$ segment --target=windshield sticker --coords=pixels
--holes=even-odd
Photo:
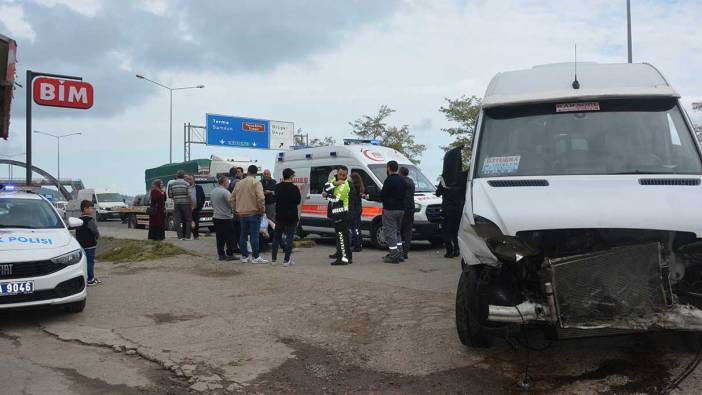
[[[0,236],[0,243],[27,244],[34,244],[53,245],[53,241],[52,239],[32,237],[16,236]]]
[[[596,111],[600,111],[600,107],[598,102],[587,102],[583,103],[574,103],[556,104],[556,113],[571,112],[575,112]]]
[[[521,156],[504,156],[502,157],[490,157],[486,158],[483,164],[482,169],[482,173],[486,175],[493,175],[510,174],[515,172],[518,170]]]

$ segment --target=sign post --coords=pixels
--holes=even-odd
[[[213,114],[206,114],[206,120],[207,136],[206,145],[245,148],[284,150],[294,145],[294,123],[268,120]]]
[[[82,81],[82,77],[38,72],[27,70],[26,75],[26,184],[30,187],[32,180],[32,105],[33,93],[36,94],[35,100],[38,105],[86,109],[90,108],[93,103],[93,87],[89,84]],[[36,85],[33,84],[36,77],[43,77],[36,80]]]

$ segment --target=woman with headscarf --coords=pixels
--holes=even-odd
[[[153,181],[151,191],[150,189],[149,222],[149,229],[148,238],[151,240],[160,241],[165,238],[165,228],[166,210],[165,208],[166,196],[163,190],[163,185],[162,180],[158,179]]]

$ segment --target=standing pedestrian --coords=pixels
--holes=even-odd
[[[176,172],[176,179],[168,183],[168,197],[174,200],[174,218],[178,239],[183,240],[190,239],[191,235],[192,209],[192,202],[189,191],[189,185],[185,179],[185,173],[182,169]]]
[[[444,158],[443,169],[439,184],[436,191],[436,196],[442,197],[442,214],[443,218],[442,227],[444,242],[446,250],[444,257],[451,258],[460,256],[460,251],[457,237],[465,201],[468,172],[463,170],[461,151],[463,147],[461,146],[450,150],[445,154]]]
[[[227,176],[220,176],[218,179],[218,185],[211,193],[211,201],[213,209],[213,220],[216,236],[216,247],[219,261],[229,261],[239,259],[234,253],[235,241],[234,237],[233,216],[232,210],[229,202],[231,195],[228,189],[230,181]]]
[[[452,258],[460,256],[460,250],[458,244],[458,234],[463,208],[465,202],[466,186],[465,182],[458,182],[452,186],[447,184],[442,176],[435,195],[442,198],[442,214],[443,218],[442,225],[442,234],[444,241],[446,252],[444,258]],[[463,180],[467,179],[467,174],[464,175]]]
[[[230,182],[228,189],[231,194],[236,185],[243,177],[243,168],[239,167],[232,167],[229,171]],[[235,244],[234,251],[240,253],[241,251],[239,246],[240,234],[241,226],[238,214],[234,211],[233,223]]]
[[[383,225],[385,239],[389,249],[389,254],[385,256],[384,262],[396,264],[404,260],[401,233],[402,218],[404,217],[405,209],[405,197],[407,188],[407,184],[403,178],[398,174],[399,166],[397,162],[393,160],[387,163],[386,170],[388,175],[385,179],[381,193],[383,205],[382,225]]]
[[[328,201],[328,216],[334,223],[336,239],[336,253],[331,255],[330,258],[336,258],[330,265],[344,265],[352,263],[352,252],[350,246],[350,227],[349,198],[351,187],[348,178],[348,169],[342,166],[337,169],[336,176],[332,178],[325,184],[323,195]]]
[[[360,175],[355,172],[351,174],[351,190],[349,206],[350,207],[351,223],[351,243],[353,252],[358,252],[362,251],[363,240],[361,230],[362,206],[362,200],[366,192],[364,183]]]
[[[166,199],[166,195],[164,191],[163,182],[159,179],[153,181],[149,196],[149,226],[148,239],[158,241],[164,240],[165,236],[165,224],[166,210],[165,205]]]
[[[299,218],[298,217],[298,207],[301,202],[301,196],[299,188],[291,181],[295,174],[292,169],[287,168],[282,171],[283,181],[275,186],[275,196],[277,197],[275,205],[275,212],[276,224],[272,249],[272,262],[275,263],[277,259],[278,246],[283,245],[284,257],[283,266],[288,266],[294,264],[292,256],[292,251],[294,236]],[[285,241],[282,240],[285,235]]]
[[[409,176],[409,168],[402,166],[404,167],[400,167],[399,173],[406,183],[407,187],[405,194],[404,205],[404,214],[402,220],[401,230],[403,249],[403,258],[408,260],[408,253],[411,246],[415,207],[414,197],[416,188],[413,180]]]
[[[260,264],[268,263],[268,261],[259,255],[260,251],[259,247],[259,234],[261,219],[265,212],[265,199],[261,183],[256,178],[258,167],[252,164],[248,169],[247,177],[238,182],[231,195],[230,202],[231,205],[239,215],[241,225],[240,246],[242,253],[242,263],[249,262]],[[253,259],[249,255],[247,243],[250,238]]]
[[[237,183],[243,178],[243,168],[239,167],[231,167],[229,171],[229,176],[230,180],[229,187],[228,187],[230,192],[232,192]]]
[[[76,229],[76,238],[79,243],[85,252],[87,263],[87,283],[89,286],[101,284],[102,282],[94,276],[95,254],[97,244],[100,234],[96,222],[93,217],[95,209],[93,203],[89,200],[83,200],[80,205],[81,211],[81,216],[80,218],[83,222],[82,226]]]
[[[187,179],[190,186],[190,190],[191,202],[193,208],[192,211],[192,231],[193,237],[196,241],[199,237],[200,219],[201,213],[205,203],[206,198],[205,195],[204,190],[201,185],[195,183],[194,176],[188,174]]]
[[[265,199],[265,211],[267,218],[275,223],[276,219],[276,200],[275,187],[277,183],[272,177],[271,171],[268,169],[264,169],[261,182],[264,191]]]

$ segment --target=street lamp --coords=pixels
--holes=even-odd
[[[14,157],[21,156],[25,155],[26,153],[22,152],[24,153],[20,153],[8,155],[0,154],[0,157],[7,158],[5,159],[10,159]],[[9,181],[12,181],[13,176],[12,175],[12,165],[10,164],[8,164],[8,177]]]
[[[196,89],[201,89],[205,87],[204,85],[200,85],[183,87],[177,87],[173,88],[147,78],[138,74],[135,76],[139,79],[145,80],[163,88],[169,90],[170,96],[170,123],[169,128],[170,132],[169,145],[169,163],[172,163],[172,140],[173,132],[172,128],[173,116],[173,91],[177,90]]]
[[[60,139],[63,138],[76,135],[80,135],[83,133],[79,132],[61,135],[56,135],[49,133],[35,130],[34,133],[49,136],[55,138],[57,142],[57,178],[58,179],[60,184]]]

